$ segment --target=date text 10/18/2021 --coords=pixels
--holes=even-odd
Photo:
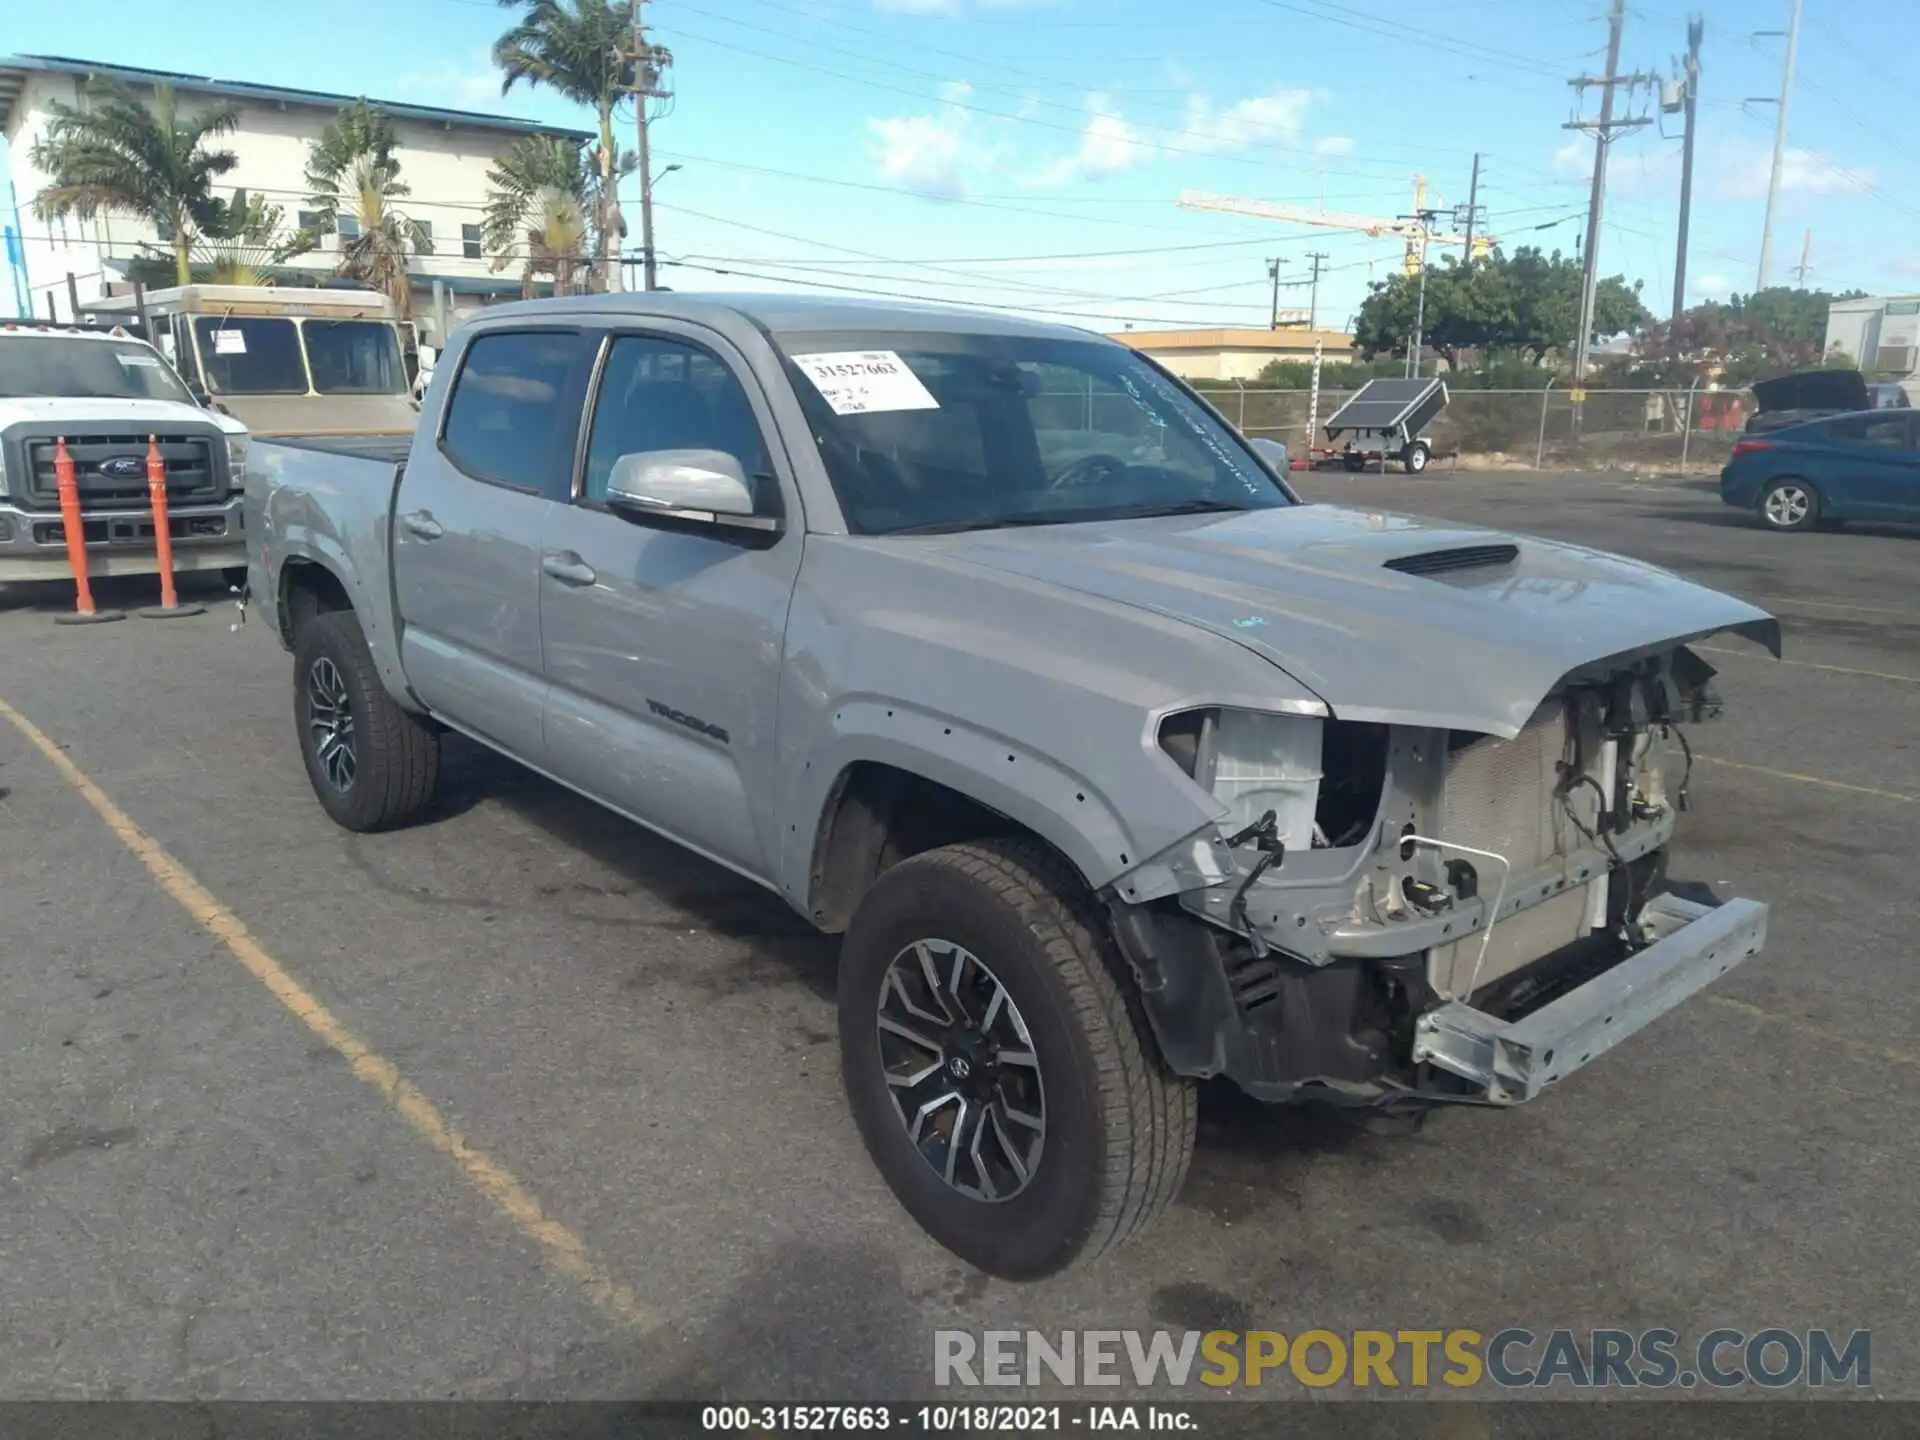
[[[1122,1403],[1118,1404],[1026,1405],[744,1405],[702,1407],[701,1420],[703,1432],[896,1432],[909,1435],[960,1433],[1002,1434],[1015,1432],[1138,1431],[1199,1433],[1201,1426],[1197,1406]]]

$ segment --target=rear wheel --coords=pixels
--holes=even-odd
[[[420,719],[401,708],[384,688],[356,617],[348,610],[319,613],[300,627],[295,640],[294,706],[302,754],[315,794],[331,818],[349,830],[371,831],[394,827],[415,818],[430,801],[438,775],[438,735]]]
[[[1401,457],[1405,471],[1410,475],[1416,475],[1424,472],[1430,462],[1430,449],[1424,441],[1415,441],[1405,448]]]
[[[1343,457],[1344,468],[1350,472],[1360,472],[1365,466],[1365,456],[1348,450]]]
[[[1132,994],[1117,977],[1109,943],[1079,877],[1043,847],[1021,841],[990,841],[931,850],[899,864],[874,882],[849,928],[839,964],[839,1002],[843,1073],[850,1104],[871,1157],[903,1207],[940,1243],[981,1270],[1017,1281],[1048,1276],[1127,1240],[1170,1203],[1185,1174],[1195,1138],[1195,1088],[1162,1068]]]
[[[1820,505],[1818,495],[1811,484],[1798,478],[1790,477],[1774,481],[1762,492],[1757,507],[1758,513],[1768,528],[1785,531],[1803,531],[1813,529],[1820,521]]]

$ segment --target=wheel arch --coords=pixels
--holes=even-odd
[[[1141,859],[1115,813],[1088,783],[999,741],[981,737],[1017,777],[998,782],[945,756],[897,743],[868,745],[836,762],[816,808],[801,860],[805,869],[796,890],[812,923],[831,934],[843,931],[872,882],[898,861],[940,846],[990,838],[1026,838],[1052,853],[1092,893]]]

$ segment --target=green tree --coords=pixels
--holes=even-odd
[[[1455,257],[1428,269],[1424,329],[1425,343],[1445,355],[1451,367],[1457,368],[1463,351],[1514,351],[1537,363],[1550,353],[1572,349],[1580,306],[1581,266],[1556,252],[1550,256],[1532,247],[1521,247],[1510,257],[1499,251],[1469,266]],[[1356,346],[1364,355],[1405,354],[1418,306],[1418,277],[1400,274],[1374,284],[1362,305],[1356,328]],[[1594,333],[1603,338],[1636,330],[1650,319],[1635,286],[1614,275],[1596,284]]]
[[[411,284],[408,268],[411,256],[433,254],[433,246],[424,228],[401,211],[397,203],[410,196],[410,188],[400,180],[397,140],[391,120],[363,99],[337,113],[310,144],[306,173],[311,203],[320,217],[318,229],[303,234],[313,240],[326,231],[336,231],[343,213],[356,221],[357,234],[342,236],[336,273],[389,295],[401,320],[411,316]]]
[[[627,231],[616,194],[621,162],[613,131],[615,108],[634,90],[637,76],[654,74],[672,59],[664,47],[652,46],[638,60],[634,53],[631,8],[620,0],[500,0],[502,7],[525,10],[518,22],[495,42],[492,54],[503,73],[502,94],[510,93],[516,83],[547,87],[574,102],[594,109],[600,142],[592,154],[600,179],[595,208],[601,284],[609,288],[617,283],[616,250]]]
[[[284,208],[242,188],[234,191],[230,200],[215,200],[213,213],[203,234],[195,238],[189,256],[191,279],[215,284],[272,285],[291,277],[284,263],[313,249],[313,236],[284,228]],[[179,282],[172,253],[147,252],[135,257],[128,269],[129,277],[153,288]]]
[[[595,160],[576,142],[553,136],[527,136],[515,141],[488,171],[489,191],[482,224],[483,242],[495,255],[491,268],[500,272],[514,257],[522,260],[522,297],[532,297],[538,276],[551,276],[556,294],[575,290],[579,278],[593,279],[589,252],[596,228],[588,222],[591,215],[604,212],[599,203],[600,182]]]
[[[1840,294],[1789,287],[1774,287],[1744,296],[1736,293],[1725,302],[1708,301],[1683,311],[1680,315],[1650,326],[1636,357],[1625,370],[1638,384],[1683,385],[1710,378],[1735,387],[1772,376],[1824,365],[1851,368],[1857,362],[1841,353],[1827,353],[1824,342],[1829,305],[1835,300],[1857,298],[1864,292],[1850,291]]]
[[[89,221],[102,210],[129,214],[151,223],[172,247],[175,283],[190,282],[190,252],[197,236],[214,234],[228,219],[213,195],[213,182],[238,164],[234,153],[209,143],[235,129],[239,110],[230,102],[182,116],[172,86],[156,85],[152,110],[117,82],[97,78],[89,83],[87,108],[52,101],[47,129],[29,150],[32,163],[48,175],[51,183],[34,197],[33,210],[43,220],[68,217]]]

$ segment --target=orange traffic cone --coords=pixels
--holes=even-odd
[[[113,610],[101,611],[96,608],[89,583],[84,531],[78,489],[76,468],[62,436],[56,440],[55,474],[65,544],[76,587],[76,607],[74,612],[55,617],[56,624],[88,624],[124,619],[122,612]]]
[[[143,608],[139,613],[145,618],[172,618],[206,613],[205,607],[199,604],[179,605],[175,586],[164,460],[159,449],[156,436],[150,434],[146,468],[153,519],[162,598],[160,606]]]

